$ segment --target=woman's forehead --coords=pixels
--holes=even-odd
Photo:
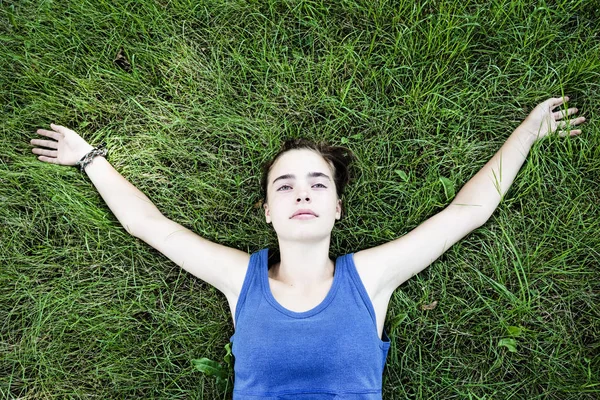
[[[315,172],[321,172],[331,176],[332,169],[328,162],[319,154],[309,149],[295,149],[287,152],[280,156],[271,168],[271,176],[277,173],[281,174]]]

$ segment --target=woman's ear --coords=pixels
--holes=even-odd
[[[342,207],[342,201],[340,198],[337,202],[336,209],[336,220],[340,220],[341,219]]]
[[[269,224],[271,223],[270,210],[269,212],[268,204],[266,203],[264,203],[263,206],[265,214],[266,223]]]

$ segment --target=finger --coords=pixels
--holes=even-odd
[[[36,132],[41,135],[45,136],[58,140],[61,138],[61,135],[58,133],[54,131],[51,131],[43,129],[38,129]]]
[[[569,120],[569,125],[578,125],[586,121],[585,117],[580,117],[573,119]]]
[[[559,135],[560,137],[571,136],[575,136],[581,134],[582,131],[580,130],[571,130],[569,131],[559,131]]]
[[[53,149],[57,149],[58,147],[58,142],[54,141],[46,140],[33,139],[29,142],[33,145],[35,145],[49,148]]]
[[[565,98],[561,97],[552,98],[548,100],[551,106],[551,108],[553,108],[564,103],[565,102],[569,101],[569,97],[567,96],[563,97]]]
[[[580,117],[578,118],[572,119],[568,121],[557,121],[557,127],[562,128],[564,128],[568,126],[573,126],[578,125],[586,121],[585,117]]]
[[[35,148],[31,151],[35,154],[56,158],[57,156],[58,151],[54,150],[47,150]]]
[[[58,164],[58,162],[56,158],[52,158],[43,156],[38,157],[39,160],[45,162],[54,164]]]
[[[578,109],[576,108],[570,108],[567,110],[561,110],[557,112],[553,112],[553,116],[556,120],[561,119],[567,116],[569,116],[573,114],[578,112]]]
[[[53,129],[58,132],[63,134],[63,135],[71,131],[69,128],[51,123],[50,125],[52,129]]]

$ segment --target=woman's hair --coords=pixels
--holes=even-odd
[[[267,197],[268,175],[274,163],[285,153],[291,150],[302,149],[308,149],[313,151],[322,156],[324,160],[333,167],[334,181],[338,198],[342,198],[345,187],[350,179],[350,165],[355,158],[351,150],[343,147],[329,145],[324,142],[314,142],[303,138],[298,139],[291,139],[284,142],[279,152],[267,163],[263,167],[261,182],[262,195],[265,203],[268,202]],[[342,202],[342,217],[344,214],[344,205]]]

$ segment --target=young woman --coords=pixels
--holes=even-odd
[[[578,109],[561,107],[569,98],[551,98],[538,105],[512,134],[498,152],[462,189],[447,207],[404,236],[383,245],[340,256],[335,261],[328,258],[332,225],[342,217],[342,194],[348,179],[347,169],[352,155],[346,149],[315,144],[304,140],[288,141],[278,155],[266,165],[263,180],[265,222],[273,225],[278,237],[279,257],[265,249],[250,254],[210,242],[163,216],[147,197],[122,177],[101,155],[106,154],[86,143],[76,132],[61,126],[51,125],[52,130],[41,129],[36,132],[53,140],[31,140],[32,145],[46,147],[32,149],[41,161],[62,165],[79,165],[88,175],[110,208],[129,233],[151,245],[187,271],[214,286],[227,297],[236,330],[232,338],[235,363],[234,399],[380,399],[383,369],[390,343],[384,331],[384,320],[391,295],[402,283],[428,266],[456,242],[487,221],[512,183],[534,142],[558,130],[560,135],[577,135],[582,131],[569,129],[584,122],[584,117],[569,119]]]

